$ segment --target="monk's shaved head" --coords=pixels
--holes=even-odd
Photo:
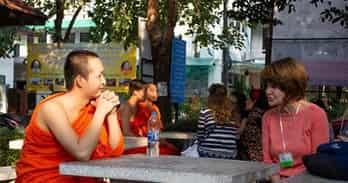
[[[75,78],[79,75],[87,79],[89,73],[88,60],[90,57],[99,58],[99,56],[95,53],[91,51],[85,50],[76,50],[69,53],[66,59],[64,67],[64,71],[65,85],[67,90],[71,90],[73,87]]]

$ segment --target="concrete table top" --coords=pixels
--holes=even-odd
[[[317,176],[312,175],[307,172],[300,174],[289,178],[281,182],[284,183],[347,183],[347,181],[343,181],[328,179]]]
[[[87,161],[88,162],[70,162],[60,164],[60,173],[64,175],[86,176],[103,178],[107,178],[119,180],[129,180],[149,182],[161,182],[176,183],[189,182],[212,183],[246,183],[267,177],[278,171],[279,167],[275,165],[266,164],[258,162],[252,162],[232,160],[227,160],[203,158],[192,158],[177,156],[162,156],[155,158],[148,157],[144,155],[130,155],[117,158]]]
[[[0,167],[0,182],[3,181],[8,181],[13,180],[17,177],[16,176],[15,168],[10,166],[6,166],[4,167]]]

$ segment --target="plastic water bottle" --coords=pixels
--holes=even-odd
[[[151,114],[150,118],[148,120],[148,136],[147,156],[152,157],[158,157],[159,155],[159,131],[160,133],[159,125],[159,121],[157,115],[157,113],[153,111]]]

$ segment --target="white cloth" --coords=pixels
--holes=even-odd
[[[196,142],[194,143],[192,143],[194,144],[190,146],[185,150],[181,152],[181,156],[190,157],[200,157],[198,151],[198,143]]]

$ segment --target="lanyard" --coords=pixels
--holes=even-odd
[[[286,152],[286,144],[284,136],[283,119],[282,121],[281,112],[279,109],[279,117],[280,127],[281,137],[283,149],[284,152]],[[295,113],[296,115],[299,111],[301,103],[299,104],[298,104],[296,108],[296,113]],[[295,117],[293,114],[292,118],[293,116],[293,121],[295,121],[294,118]]]
[[[280,128],[281,136],[282,144],[284,153],[285,151],[286,153],[286,146],[283,129],[283,123],[281,115],[281,113],[279,113]]]

